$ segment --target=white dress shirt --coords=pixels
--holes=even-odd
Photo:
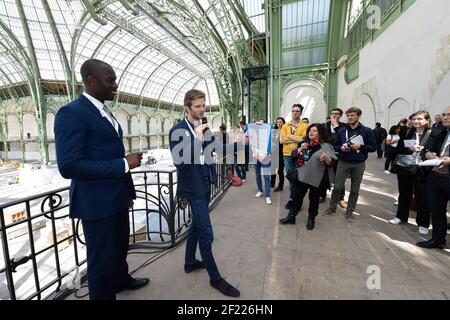
[[[107,106],[95,98],[85,92],[81,93],[99,110],[100,114],[104,117],[109,121],[116,131],[119,136],[119,124],[114,118],[109,116],[104,110],[104,107]],[[127,160],[123,158],[125,166],[125,172],[126,174],[129,170],[129,166]]]

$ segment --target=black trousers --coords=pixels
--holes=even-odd
[[[426,180],[422,182],[415,177],[404,176],[402,175],[397,175],[399,192],[399,199],[397,211],[397,216],[403,223],[408,221],[411,202],[412,202],[413,194],[416,201],[416,206],[417,210],[416,221],[417,225],[423,227],[428,228],[430,224],[430,212],[428,206],[428,196],[427,189],[428,191]]]
[[[128,209],[107,218],[99,220],[82,220],[83,229],[86,243],[87,253],[87,265],[89,294],[90,300],[115,300],[117,292],[124,288],[132,279],[128,273],[128,265],[126,259],[128,250],[129,238],[129,215]]]
[[[308,213],[309,217],[314,218],[318,215],[319,201],[319,189],[317,188],[299,181],[297,181],[292,184],[293,186],[293,192],[292,197],[293,201],[293,205],[289,211],[289,216],[295,216],[302,206],[304,198],[309,189],[309,197],[310,205],[309,203]]]
[[[429,194],[429,209],[431,213],[432,217],[432,223],[433,227],[432,234],[432,239],[442,243],[444,242],[446,237],[447,231],[447,218],[446,214],[448,201],[450,201],[450,181],[448,177],[438,176],[432,173],[428,177],[428,190],[433,190]]]
[[[383,156],[383,152],[382,145],[383,145],[382,141],[378,142],[377,140],[377,154],[378,158],[384,157]]]
[[[393,161],[395,157],[395,148],[387,145],[385,151],[386,160],[385,161],[385,170],[389,170],[389,168],[392,164]]]

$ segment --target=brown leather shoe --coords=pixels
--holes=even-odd
[[[343,200],[339,201],[339,206],[344,209],[346,209],[348,206],[347,202]]]

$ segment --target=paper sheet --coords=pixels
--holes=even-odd
[[[350,143],[356,144],[354,143],[362,145],[366,144],[364,142],[364,141],[363,137],[360,135],[358,135],[349,139],[352,142]]]
[[[435,159],[430,159],[419,163],[419,166],[437,166],[441,165],[442,162],[443,161],[437,158]]]
[[[414,140],[404,140],[404,145],[406,148],[410,148],[411,147],[417,143],[417,141],[413,139]]]

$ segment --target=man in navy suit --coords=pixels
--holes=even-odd
[[[223,147],[220,143],[213,149],[215,142],[207,124],[202,124],[201,120],[205,111],[205,94],[201,91],[192,88],[184,96],[184,106],[187,117],[174,126],[169,133],[170,147],[174,163],[177,169],[177,196],[187,200],[191,208],[192,218],[186,246],[184,271],[188,273],[198,269],[206,268],[210,278],[210,285],[225,295],[232,297],[240,297],[240,292],[234,287],[221,277],[212,253],[213,232],[208,209],[211,189],[211,184],[216,184],[217,177],[212,154],[213,150],[219,153]],[[196,259],[196,249],[198,243],[203,262]]]
[[[62,176],[67,179],[72,179],[70,189],[70,217],[81,219],[83,227],[87,251],[87,262],[89,293],[91,300],[108,300],[116,298],[116,293],[126,289],[138,289],[148,284],[149,278],[132,278],[128,273],[128,265],[126,261],[129,239],[129,210],[136,196],[130,170],[141,165],[142,152],[132,153],[126,156],[122,139],[123,133],[119,124],[105,104],[105,100],[113,100],[118,88],[115,72],[109,64],[91,58],[82,64],[80,72],[86,89],[79,98],[62,107],[56,115],[54,129],[58,168]]]

